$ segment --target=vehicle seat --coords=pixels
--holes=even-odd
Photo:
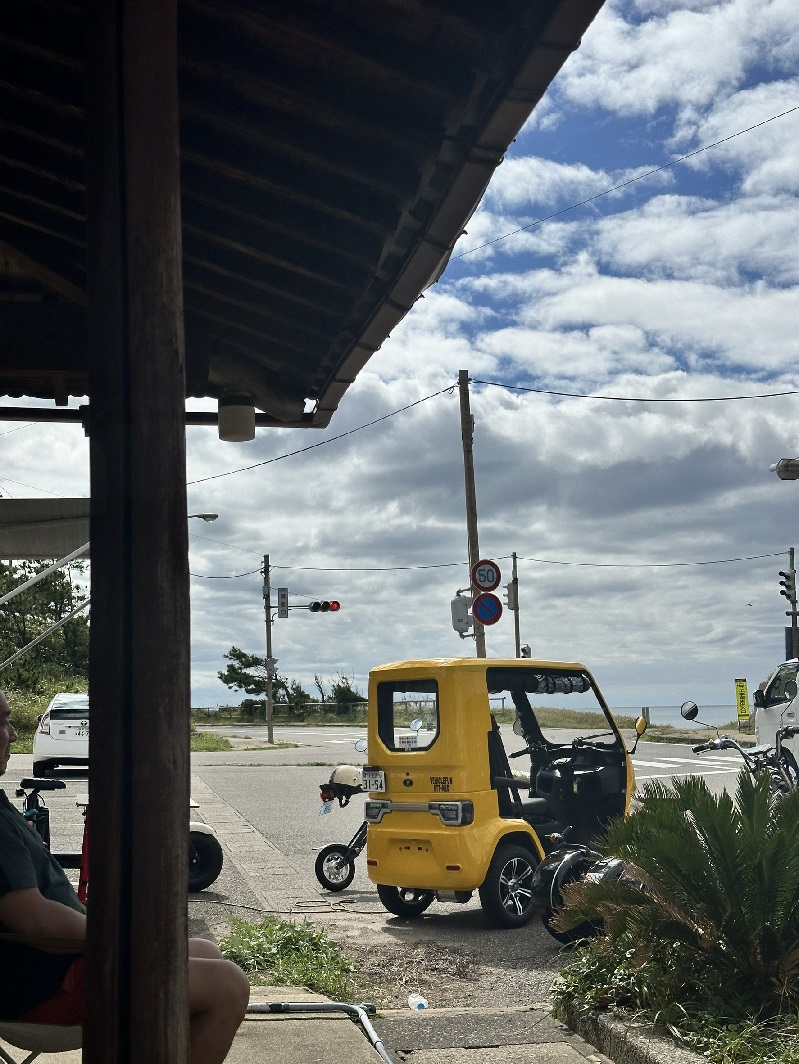
[[[512,772],[500,734],[498,725],[492,713],[492,728],[488,735],[489,764],[492,783],[498,793],[499,814],[503,817],[520,817],[532,824],[548,824],[552,822],[551,807],[544,797],[520,797],[519,786],[529,790],[529,777]],[[501,780],[514,780],[515,783],[494,782]]]
[[[0,1039],[16,1048],[29,1051],[27,1056],[18,1060],[13,1057],[0,1045],[0,1059],[7,1064],[29,1064],[43,1053],[54,1054],[81,1049],[83,1028],[79,1025],[71,1026],[64,1026],[36,1023],[28,1023],[9,1021],[0,1021]]]

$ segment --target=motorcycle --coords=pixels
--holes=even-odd
[[[367,824],[365,819],[347,845],[336,843],[325,846],[318,854],[315,864],[315,874],[322,887],[331,892],[340,892],[350,885],[355,875],[355,861],[366,845],[367,837]],[[339,807],[344,808],[356,794],[364,793],[361,768],[350,765],[340,765],[335,768],[328,781],[320,785],[320,797],[322,801],[320,815],[328,814],[332,810],[334,801],[338,801]]]
[[[692,747],[693,753],[697,755],[705,751],[729,749],[737,752],[753,780],[768,778],[771,794],[776,797],[785,795],[799,787],[799,768],[793,753],[784,743],[799,734],[799,725],[782,725],[775,731],[775,745],[762,744],[746,749],[731,736],[718,733],[715,738]],[[694,701],[687,701],[681,707],[681,715],[688,720],[698,720],[698,707]]]
[[[223,851],[213,829],[204,823],[192,820],[189,825],[189,864],[188,889],[190,893],[199,892],[211,885],[219,876],[223,863]],[[40,792],[66,789],[66,783],[59,779],[36,778],[23,778],[15,792],[17,798],[22,798],[22,814],[40,836],[46,847],[50,850],[50,811]],[[84,820],[81,851],[74,853],[50,851],[63,869],[79,870],[78,897],[83,902],[87,900],[88,884],[89,829],[88,794],[78,794],[76,798],[76,805],[81,809]],[[198,808],[200,804],[191,799],[190,808]]]
[[[549,934],[562,944],[571,944],[596,934],[597,929],[593,924],[583,923],[566,931],[556,930],[552,925],[556,913],[563,905],[563,889],[570,883],[585,879],[596,882],[606,879],[620,879],[642,890],[642,885],[627,875],[625,863],[618,858],[606,857],[594,848],[590,842],[568,842],[573,829],[570,825],[564,831],[548,836],[547,841],[550,847],[535,871],[531,885],[533,907]],[[628,758],[635,752],[638,743],[646,728],[645,718],[640,718],[636,723],[636,736],[633,744],[627,753]]]

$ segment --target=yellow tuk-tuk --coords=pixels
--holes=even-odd
[[[400,662],[381,666],[370,673],[368,716],[368,763],[363,773],[368,829],[367,870],[387,911],[408,919],[422,914],[434,900],[466,902],[477,889],[487,918],[498,927],[519,927],[535,913],[531,891],[532,876],[544,855],[568,837],[570,843],[588,843],[600,835],[610,820],[626,813],[634,787],[633,769],[623,738],[592,675],[582,664],[524,659],[451,658]],[[523,756],[524,772],[512,772],[510,761]],[[507,724],[502,736],[498,718]]]

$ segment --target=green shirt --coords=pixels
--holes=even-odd
[[[83,908],[63,870],[48,851],[37,832],[31,829],[20,812],[11,805],[6,794],[0,790],[0,897],[17,890],[37,888],[47,900],[59,902],[81,913]],[[0,940],[0,1019],[14,1019],[47,1000],[56,993],[77,954],[51,954],[20,943]],[[0,930],[9,930],[0,924]]]

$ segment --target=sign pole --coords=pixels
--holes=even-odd
[[[469,564],[471,569],[480,559],[478,540],[477,513],[473,458],[473,418],[470,411],[469,380],[468,370],[460,370],[458,379],[459,383],[461,430],[463,450],[466,503],[466,516]],[[473,624],[477,658],[486,658],[485,632],[483,625],[474,617]],[[473,603],[478,593],[472,586],[471,593]]]

